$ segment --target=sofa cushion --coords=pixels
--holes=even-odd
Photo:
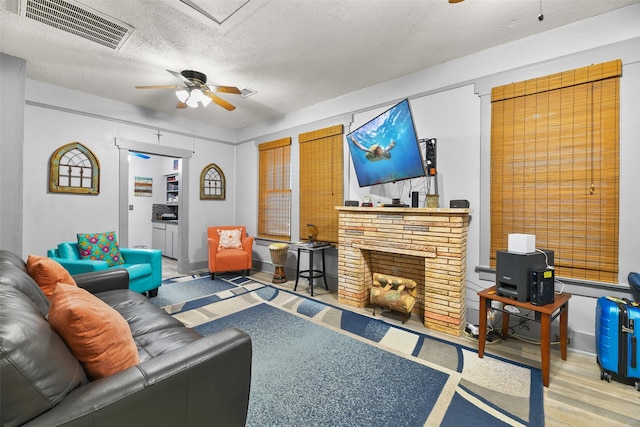
[[[98,298],[83,289],[65,284],[59,284],[55,289],[52,297],[49,315],[49,322],[68,345],[71,351],[84,367],[88,377],[93,380],[107,376],[128,368],[139,363],[137,349],[126,320],[116,311]]]
[[[118,312],[127,322],[137,346],[140,362],[146,361],[166,352],[174,350],[199,339],[202,336],[192,329],[187,328],[177,319],[169,315],[162,309],[150,303],[148,299],[142,295],[132,291],[125,292],[119,291],[105,291],[95,295]]]
[[[38,285],[29,275],[26,271],[26,266],[24,272],[22,269],[11,267],[8,265],[0,263],[0,284],[8,286],[20,292],[28,298],[38,309],[43,316],[47,315],[49,311],[49,301]]]
[[[0,379],[2,424],[9,426],[22,424],[55,406],[70,392],[79,386],[88,382],[87,378],[81,366],[58,335],[52,329],[39,309],[20,291],[4,283],[0,285],[0,352]],[[0,275],[3,279],[8,272],[3,271]]]
[[[138,293],[131,291],[124,293],[120,291],[108,291],[97,293],[97,297],[120,314],[126,320],[131,334],[136,341],[141,336],[151,332],[176,327],[185,327],[182,323],[174,317],[170,316],[162,309],[150,303],[146,297]]]
[[[241,237],[242,239],[242,229],[231,229],[229,230],[217,230],[219,237],[219,243],[218,250],[227,249],[233,249],[242,248]]]
[[[8,268],[12,268],[26,272],[26,265],[23,259],[17,255],[10,251],[4,249],[0,249],[0,268],[4,267]]]
[[[138,346],[139,355],[141,362],[154,358],[162,354],[171,352],[179,349],[202,338],[200,334],[194,330],[181,325],[179,326],[169,327],[147,333],[136,338],[136,342]]]
[[[101,260],[106,261],[109,266],[120,265],[125,262],[120,252],[115,231],[100,233],[87,233],[77,234],[79,252],[81,259]]]
[[[36,282],[46,296],[50,299],[57,284],[59,283],[63,283],[71,285],[77,285],[74,279],[64,267],[54,260],[50,258],[32,255],[29,255],[27,262],[27,270],[29,274]]]

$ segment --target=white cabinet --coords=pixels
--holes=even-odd
[[[167,224],[166,230],[165,241],[165,246],[166,256],[168,257],[178,259],[179,241],[178,224]]]
[[[159,249],[162,251],[162,255],[168,257],[177,259],[179,252],[179,242],[178,223],[152,222],[152,247],[155,249]]]
[[[152,222],[152,248],[162,250],[164,255],[165,249],[165,245],[166,223]]]

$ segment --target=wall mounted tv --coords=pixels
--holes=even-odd
[[[425,176],[425,171],[421,153],[408,100],[405,99],[347,135],[347,140],[358,181],[360,187],[382,184],[396,181]]]

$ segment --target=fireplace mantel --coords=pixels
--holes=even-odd
[[[423,286],[418,293],[421,303],[415,305],[424,317],[424,326],[454,335],[460,335],[464,329],[466,313],[465,303],[466,287],[466,249],[469,219],[472,209],[455,208],[354,207],[339,207],[339,232],[338,255],[338,296],[340,302],[357,307],[367,306],[374,271],[403,276],[409,276]]]

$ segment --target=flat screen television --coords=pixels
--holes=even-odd
[[[370,186],[425,176],[425,171],[421,153],[408,100],[405,99],[347,135],[347,140],[358,181],[360,187]]]

